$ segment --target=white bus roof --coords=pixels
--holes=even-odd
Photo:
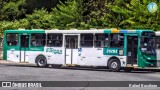
[[[105,31],[103,30],[45,30],[46,33],[103,33]]]
[[[78,30],[74,29],[72,30],[45,30],[46,33],[69,33],[67,34],[72,33],[103,33],[109,31],[107,32],[114,33],[137,33],[141,31],[148,31],[148,30],[124,30],[110,29],[103,29],[89,30]],[[152,30],[149,30],[149,32],[150,31]]]

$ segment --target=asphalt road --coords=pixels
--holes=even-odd
[[[99,69],[101,70],[89,69],[69,69],[51,68],[38,68],[34,66],[27,66],[9,65],[0,65],[0,81],[158,81],[156,80],[160,81],[160,72],[148,71],[133,71],[129,73],[123,72],[108,72],[110,71],[103,69],[105,70]],[[150,89],[156,90],[160,90],[160,87],[159,89],[155,88],[115,88],[107,87],[109,88],[103,87],[95,88],[89,87],[85,88],[81,87],[76,88],[74,87],[60,88],[56,87],[58,88],[54,88],[54,90],[67,90],[98,90],[96,89],[103,90],[113,89],[116,90],[126,90],[131,89],[136,90],[134,89],[139,89],[152,90]],[[13,90],[21,90],[22,88],[14,88],[9,88],[7,89]],[[34,89],[39,90],[40,88],[23,88],[24,89],[28,90],[30,89]],[[53,88],[41,88],[41,89],[48,90],[53,90]],[[0,90],[2,89],[6,89],[7,88],[0,88]]]

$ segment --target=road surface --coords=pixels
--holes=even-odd
[[[34,66],[13,65],[6,65],[0,64],[0,81],[158,81],[156,80],[160,81],[160,72],[148,71],[133,71],[129,73],[123,72],[124,71],[118,72],[111,72],[105,69],[101,70],[103,69],[98,70],[96,69],[69,69],[51,68],[52,67],[46,68],[38,68]],[[92,90],[98,90],[96,89],[102,90],[106,90],[110,89],[117,90],[131,90],[139,89],[152,90],[150,89],[156,90],[160,90],[160,88],[121,88],[103,87],[95,87],[97,88],[89,87],[67,87],[65,88],[57,87],[53,90]],[[22,89],[27,90],[34,89],[39,90],[40,88],[14,88],[14,90],[20,90]],[[54,89],[52,88],[41,88],[43,90],[52,90]],[[13,88],[9,88],[12,90],[13,90]],[[7,89],[5,88],[0,88],[3,89]]]

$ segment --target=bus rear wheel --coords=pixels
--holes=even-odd
[[[46,56],[40,55],[38,57],[37,55],[36,62],[37,66],[40,67],[48,67],[49,65],[48,66],[47,61],[45,57]]]
[[[115,72],[121,71],[120,70],[120,66],[121,68],[120,61],[116,59],[111,59],[109,62],[108,66],[110,70],[110,71]]]

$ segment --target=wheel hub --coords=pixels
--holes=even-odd
[[[44,58],[43,60],[42,58],[38,60],[39,65],[42,66],[43,66],[44,62]]]
[[[111,66],[113,69],[117,68],[118,65],[117,62],[112,62]]]
[[[40,61],[40,64],[44,64],[44,60],[42,58]]]

